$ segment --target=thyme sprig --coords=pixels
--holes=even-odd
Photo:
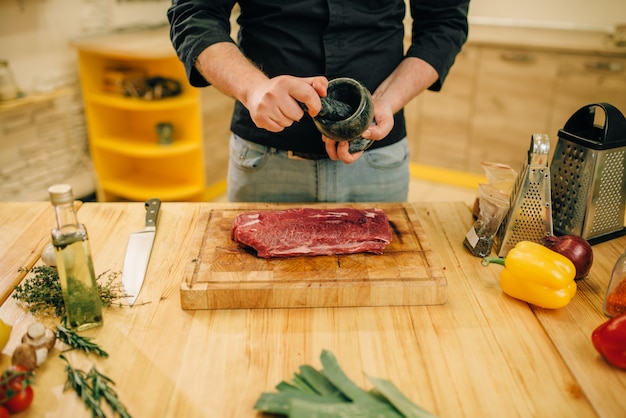
[[[101,357],[107,358],[109,354],[101,348],[89,338],[80,335],[64,326],[57,324],[55,333],[57,338],[64,343],[72,348],[81,350],[88,354],[93,352],[95,354]]]
[[[31,269],[19,269],[31,274],[19,284],[15,286],[13,296],[18,302],[27,307],[30,312],[34,314],[53,315],[59,317],[65,315],[65,307],[59,278],[57,268],[45,265],[36,266]],[[121,299],[125,296],[120,282],[115,280],[120,276],[120,272],[105,271],[97,277],[98,290],[103,307],[111,306]],[[118,306],[123,306],[120,302]]]
[[[102,408],[102,399],[106,402],[114,413],[118,414],[122,418],[131,418],[131,416],[119,399],[116,392],[113,387],[114,383],[110,378],[100,372],[93,365],[87,373],[82,370],[73,367],[62,353],[60,356],[66,363],[65,370],[68,378],[66,383],[64,389],[72,388],[85,404],[92,412],[92,417],[101,418],[105,418],[106,416]]]
[[[24,279],[23,282],[15,286],[15,290],[13,297],[23,304],[27,305],[31,313],[51,314],[56,316],[60,316],[64,314],[65,310],[61,287],[56,268],[48,266],[38,266],[29,270],[33,275]],[[19,270],[28,272],[28,269],[21,269]]]
[[[34,267],[30,270],[20,269],[33,274],[25,279],[16,287],[13,296],[20,304],[27,306],[29,311],[34,314],[53,315],[61,318],[61,324],[56,325],[55,334],[57,339],[72,349],[78,349],[87,354],[93,354],[105,358],[110,355],[89,338],[82,336],[65,326],[65,308],[57,268],[43,265]],[[65,370],[67,377],[64,389],[72,388],[90,411],[93,418],[107,418],[102,408],[102,399],[108,405],[113,413],[118,415],[122,418],[132,418],[119,399],[115,390],[113,380],[100,372],[92,365],[91,369],[87,372],[73,367],[64,355],[60,354],[60,358],[66,362]],[[122,290],[121,284],[115,282],[120,273],[115,273],[107,271],[97,277],[97,281],[99,293],[103,307],[108,307],[118,300],[126,296]]]

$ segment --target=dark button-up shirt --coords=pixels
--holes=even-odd
[[[413,20],[411,41],[408,51],[404,51],[404,34],[405,0],[244,0],[238,2],[240,6],[238,44],[242,52],[268,76],[289,75],[305,77],[323,75],[330,80],[339,77],[350,77],[359,81],[372,92],[397,66],[405,56],[421,58],[435,68],[440,78],[429,88],[438,91],[466,39],[468,31],[467,16],[469,0],[410,0],[410,9]],[[207,82],[195,68],[196,59],[205,48],[217,42],[234,42],[230,36],[230,17],[235,1],[229,0],[174,0],[168,11],[173,45],[185,67],[190,83],[194,86],[208,86]],[[233,132],[248,140],[277,148],[317,154],[325,153],[323,143],[310,117],[306,115],[298,122],[281,132],[274,133],[255,127],[247,109],[237,101],[230,127]],[[395,127],[385,139],[375,142],[372,148],[388,145],[406,137],[404,116],[402,110],[395,115]]]

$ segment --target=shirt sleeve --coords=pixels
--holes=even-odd
[[[227,42],[235,43],[230,34],[231,27],[230,22],[230,17],[235,1],[231,0],[214,0],[210,1],[196,0],[173,0],[167,12],[168,19],[170,24],[170,38],[178,56],[184,65],[190,84],[196,87],[202,87],[210,85],[195,67],[196,60],[202,51],[214,43]]]
[[[467,38],[468,32],[468,22],[467,18],[469,5],[469,1],[451,0],[410,0],[410,10],[413,21],[412,29],[411,44],[406,53],[406,57],[417,57],[427,62],[437,71],[439,78],[428,90],[439,91],[450,69]]]

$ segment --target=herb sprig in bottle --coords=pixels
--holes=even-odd
[[[57,263],[57,267],[66,311],[67,325],[71,329],[79,331],[99,326],[103,323],[101,302],[95,275],[87,232],[85,226],[78,222],[77,216],[73,203],[74,199],[71,186],[63,184],[50,186],[48,191],[55,212],[56,226],[51,232]]]

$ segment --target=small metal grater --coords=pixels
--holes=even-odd
[[[598,103],[585,106],[576,112],[559,132],[559,138],[551,164],[552,188],[551,194],[554,226],[554,230],[557,235],[571,234],[580,236],[594,244],[623,235],[626,231],[624,224],[626,184],[626,120],[621,112],[608,103]]]
[[[510,208],[502,222],[494,239],[497,255],[504,258],[509,250],[521,241],[527,241],[540,242],[547,235],[552,235],[552,214],[550,196],[550,172],[548,164],[548,155],[550,147],[550,141],[547,134],[533,134],[527,159],[523,164],[510,195]]]

